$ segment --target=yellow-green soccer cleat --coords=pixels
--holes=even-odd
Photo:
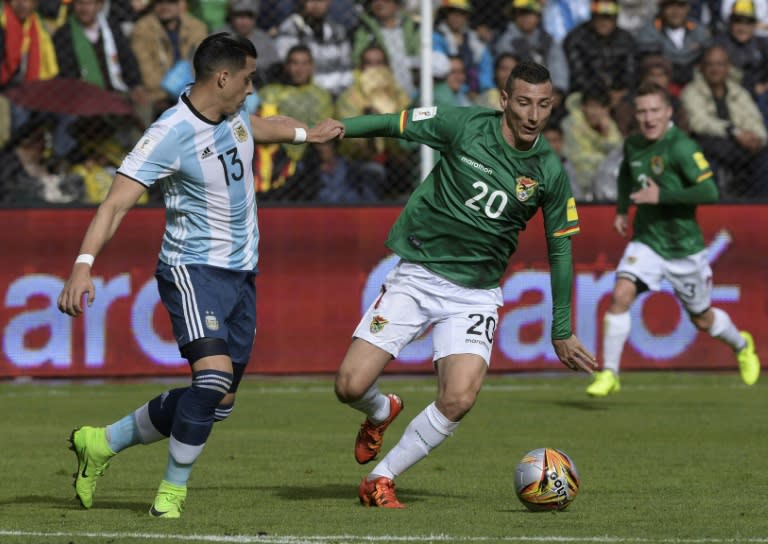
[[[154,502],[149,510],[149,515],[154,518],[175,519],[180,518],[187,492],[187,487],[175,485],[163,480],[158,489]]]
[[[746,346],[736,353],[740,372],[743,382],[747,385],[752,385],[756,383],[759,377],[761,368],[761,364],[754,347],[754,342],[751,334],[745,331],[740,331],[740,335],[746,340]]]
[[[115,454],[110,450],[106,435],[106,428],[83,426],[73,430],[69,438],[70,448],[77,455],[77,472],[73,474],[76,497],[84,508],[91,508],[93,504],[93,498],[98,480],[109,465],[108,460]]]
[[[604,370],[595,373],[594,381],[589,385],[586,391],[589,396],[596,397],[604,397],[610,394],[620,392],[620,382],[618,376],[610,370]]]

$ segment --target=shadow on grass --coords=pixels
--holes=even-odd
[[[77,499],[73,497],[54,497],[47,495],[28,495],[26,496],[18,496],[10,500],[0,501],[0,506],[7,505],[18,505],[22,504],[39,505],[43,505],[58,509],[78,511],[86,512],[87,510],[81,507]],[[146,502],[108,501],[100,501],[92,507],[95,510],[125,510],[141,512],[147,511],[150,503]]]
[[[552,403],[562,407],[567,408],[584,411],[605,411],[611,408],[611,404],[602,399],[598,400],[587,399],[583,400],[559,400],[551,401]]]
[[[244,490],[268,492],[280,499],[287,501],[315,501],[328,499],[358,501],[357,492],[357,485],[326,483],[319,483],[313,486],[297,485],[263,486],[257,485],[238,488]],[[455,499],[465,499],[469,497],[450,494],[435,493],[424,490],[409,488],[407,490],[398,489],[397,493],[398,499],[405,503],[416,502],[428,497]],[[207,487],[196,487],[197,490],[203,490]],[[221,489],[210,487],[206,489]],[[229,485],[228,490],[234,489]]]

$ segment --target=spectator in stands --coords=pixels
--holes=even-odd
[[[293,0],[261,0],[261,9],[258,24],[261,29],[267,31],[271,35],[275,35],[280,24],[291,15],[295,12],[296,2]],[[344,27],[348,34],[354,30],[357,26],[361,9],[358,2],[354,0],[331,0],[328,12],[328,17],[330,21],[340,24]]]
[[[27,81],[51,79],[57,75],[59,68],[51,37],[41,19],[35,10],[36,2],[32,0],[7,0],[0,5],[0,85],[0,89]]]
[[[557,43],[562,43],[568,33],[582,23],[589,19],[590,15],[590,0],[547,0],[543,2],[542,11],[542,23],[543,29],[551,35]]]
[[[768,36],[768,0],[752,0],[754,10],[755,24],[755,33],[760,36]],[[722,21],[727,22],[733,12],[735,6],[740,0],[722,0],[722,2],[718,2],[720,5],[720,17]]]
[[[501,92],[505,87],[509,75],[516,65],[520,62],[519,57],[511,53],[503,53],[496,57],[494,64],[494,75],[495,87],[487,90],[479,95],[474,101],[477,105],[501,111],[502,109],[500,102]]]
[[[145,104],[149,97],[144,89],[137,60],[132,51],[128,40],[117,25],[107,21],[102,11],[104,0],[72,0],[71,11],[66,23],[59,28],[52,38],[57,52],[60,77],[81,79],[104,89],[130,94],[132,101],[138,104]]]
[[[748,90],[757,103],[762,113],[764,119],[768,124],[768,38],[755,35],[756,23],[755,3],[751,0],[739,0],[733,4],[726,31],[722,32],[715,36],[715,43],[725,48],[732,66],[731,76]]]
[[[648,81],[654,82],[669,92],[672,87],[672,63],[659,54],[644,56],[640,64],[639,77],[640,81],[638,86]],[[613,116],[624,138],[637,129],[637,125],[635,117],[635,93],[633,88],[613,109]],[[688,132],[687,114],[682,106],[679,97],[670,96],[670,102],[673,108],[673,120],[676,126],[682,130]]]
[[[508,8],[509,4],[509,0],[473,0],[472,3],[474,7],[470,20],[470,25],[476,32],[479,38],[491,47],[500,33],[503,32],[506,26],[506,18],[498,15],[504,13]]]
[[[573,165],[563,152],[564,142],[564,135],[562,125],[558,122],[554,122],[550,120],[541,133],[546,139],[550,146],[560,159],[569,178],[573,196],[578,201],[584,200],[581,187],[577,182]]]
[[[469,0],[442,0],[435,19],[435,30],[433,34],[433,49],[450,57],[457,56],[462,59],[466,72],[466,90],[471,98],[493,86],[493,59],[490,49],[469,26],[469,20],[472,9]]]
[[[619,6],[620,7],[617,22],[618,27],[633,34],[641,28],[653,21],[657,11],[657,2],[645,0],[618,0]]]
[[[346,30],[340,25],[329,20],[327,16],[330,0],[298,0],[299,9],[280,24],[276,41],[276,48],[280,58],[286,58],[290,49],[295,45],[302,44],[309,48],[314,62],[314,80],[317,85],[325,89],[335,97],[353,83],[351,47]]]
[[[68,176],[61,172],[49,161],[52,123],[52,118],[35,113],[17,130],[12,138],[0,152],[0,204],[27,206],[46,203],[56,204],[72,202],[79,199],[82,189],[82,180],[75,176]]]
[[[463,61],[461,57],[455,56],[448,57],[447,71],[444,66],[445,63],[441,53],[435,53],[433,57],[434,61],[433,74],[436,80],[436,83],[433,90],[433,106],[455,106],[464,107],[472,105],[470,98],[464,90],[466,83],[466,69]]]
[[[272,37],[266,32],[257,26],[260,5],[259,0],[230,0],[226,22],[225,26],[219,30],[248,38],[254,45],[258,53],[257,70],[258,79],[255,86],[260,87],[274,79],[274,75],[279,72],[281,60],[277,53]]]
[[[623,139],[615,122],[611,116],[611,99],[608,90],[596,85],[588,88],[581,93],[573,93],[566,99],[566,107],[569,115],[562,120],[563,138],[563,153],[573,166],[572,184],[578,185],[581,198],[587,200],[594,200],[594,174],[609,152],[622,145]]]
[[[551,75],[554,89],[554,101],[553,115],[557,118],[558,114],[554,111],[560,107],[563,99],[569,88],[569,73],[567,61],[561,45],[556,42],[553,37],[541,28],[541,2],[537,0],[511,0],[511,20],[506,27],[505,31],[499,36],[494,48],[494,54],[498,56],[502,53],[509,52],[516,54],[523,60],[532,60],[547,67]]]
[[[353,35],[352,55],[354,59],[359,59],[362,52],[368,46],[374,44],[381,46],[386,52],[389,59],[398,84],[413,98],[417,92],[414,78],[415,72],[418,68],[420,55],[420,41],[419,26],[411,15],[402,8],[402,0],[365,0],[365,12],[360,15],[360,25]]]
[[[144,86],[149,95],[152,105],[151,109],[144,118],[145,123],[154,119],[157,114],[175,103],[185,84],[191,83],[194,77],[191,68],[191,59],[197,46],[208,34],[205,23],[184,11],[181,0],[152,0],[148,13],[138,19],[131,34],[131,48],[137,58]],[[177,79],[171,83],[168,79]],[[178,78],[172,77],[179,74]]]
[[[258,93],[261,101],[260,116],[267,117],[277,115],[294,117],[301,119],[311,126],[326,118],[334,117],[334,107],[333,98],[329,92],[313,82],[314,65],[311,51],[307,45],[297,44],[290,49],[283,65],[282,81],[265,85]],[[268,144],[256,146],[254,162],[254,175],[257,192],[267,198],[280,198],[285,195],[274,191],[288,183],[289,179],[295,174],[298,163],[306,151],[307,144]]]
[[[681,99],[688,115],[692,135],[700,144],[716,175],[721,194],[726,198],[742,198],[768,195],[768,149],[766,145],[768,135],[757,106],[747,90],[739,84],[729,79],[730,64],[726,49],[716,44],[704,51],[699,69],[693,80],[683,91]]]
[[[564,40],[563,46],[569,66],[570,78],[570,92],[584,92],[589,88],[596,85],[603,86],[610,91],[612,109],[636,84],[636,45],[631,33],[617,27],[619,8],[617,0],[594,0],[591,4],[590,19],[573,29]]]
[[[370,114],[389,114],[401,111],[409,107],[411,99],[407,92],[398,85],[390,68],[384,49],[377,45],[369,45],[362,53],[359,64],[360,68],[355,73],[355,83],[343,92],[336,101],[336,114],[340,119]],[[385,165],[391,170],[405,168],[406,151],[399,141],[391,138],[373,137],[343,139],[339,150],[345,156],[366,161],[375,161]]]
[[[311,144],[298,166],[296,174],[284,192],[292,190],[296,195],[286,195],[287,198],[337,204],[370,203],[377,202],[384,198],[387,190],[386,173],[385,168],[380,164],[375,162],[349,159],[340,154],[338,149],[339,141],[333,141],[322,144]]]
[[[640,54],[661,54],[672,62],[673,68],[673,96],[678,95],[681,89],[692,79],[694,67],[699,60],[701,53],[712,41],[708,30],[688,17],[689,9],[689,0],[659,0],[658,17],[649,24],[639,30],[635,37]]]

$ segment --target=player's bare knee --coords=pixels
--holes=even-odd
[[[443,395],[436,402],[437,407],[444,416],[451,421],[460,421],[472,408],[476,400],[476,395],[471,392],[465,392],[458,394]]]
[[[694,315],[690,315],[690,320],[697,330],[704,332],[708,331],[712,325],[712,320],[710,316],[705,312],[700,314]]]
[[[336,377],[334,390],[337,398],[340,402],[347,404],[360,398],[365,393],[365,389],[354,386],[354,377],[347,374],[340,374]]]

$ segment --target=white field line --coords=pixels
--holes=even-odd
[[[474,537],[457,537],[449,535],[397,536],[393,535],[377,536],[336,535],[322,536],[269,535],[265,534],[249,535],[221,535],[142,533],[120,532],[66,532],[14,531],[0,530],[0,537],[75,538],[110,539],[131,539],[152,542],[167,540],[190,542],[207,542],[231,544],[322,544],[326,543],[341,544],[376,543],[380,542],[427,543],[432,542],[481,543],[486,542],[564,544],[572,543],[579,544],[591,543],[608,544],[759,544],[768,543],[768,537],[748,538],[680,538],[652,539],[637,537],[594,536],[590,537],[546,536]]]

